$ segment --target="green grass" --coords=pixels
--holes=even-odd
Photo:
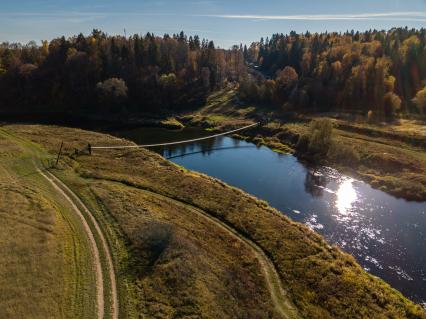
[[[115,270],[116,276],[120,276],[121,262],[128,260],[128,252],[125,247],[126,243],[123,239],[122,230],[117,225],[114,218],[108,212],[95,195],[90,187],[88,187],[87,182],[72,171],[65,169],[61,166],[54,170],[55,175],[61,179],[73,192],[77,194],[82,201],[91,212],[100,226],[112,254],[113,261],[115,265]],[[118,279],[117,286],[118,284],[119,304],[120,308],[119,315],[120,318],[127,318],[126,305],[127,301],[125,297],[126,295],[125,287],[126,283]],[[107,269],[108,266],[104,252],[100,251],[103,269]],[[106,291],[108,291],[111,283],[109,277],[105,275],[104,282]],[[97,244],[100,248],[101,243],[96,233],[94,233]],[[106,315],[110,317],[111,314],[107,304],[106,307]],[[60,163],[64,165],[72,163],[66,160],[66,163]],[[108,301],[110,297],[109,294],[104,297]],[[89,224],[94,232],[92,223]]]
[[[95,292],[93,288],[94,279],[91,267],[91,255],[87,247],[84,232],[68,207],[63,204],[62,200],[39,175],[35,170],[33,154],[38,151],[29,143],[22,143],[0,128],[0,221],[2,225],[0,235],[0,249],[1,253],[0,264],[0,318],[93,318],[95,313],[92,301]]]
[[[183,129],[184,127],[184,125],[176,119],[174,118],[168,118],[168,119],[161,121],[161,123],[162,127],[170,129]]]
[[[253,106],[235,107],[233,100],[235,96],[235,90],[231,89],[226,89],[214,93],[209,98],[205,106],[195,112],[182,116],[187,119],[189,125],[200,126],[216,130],[226,129],[253,123],[247,116],[255,110]]]
[[[98,219],[112,226],[106,232],[113,247],[125,308],[122,317],[135,318],[141,311],[149,317],[155,313],[157,318],[182,317],[252,317],[267,318],[271,307],[260,272],[252,256],[241,247],[236,245],[216,228],[198,219],[183,207],[187,205],[196,207],[221,220],[260,246],[275,264],[283,284],[302,317],[307,318],[426,318],[426,313],[381,280],[365,272],[351,256],[327,244],[322,237],[300,224],[293,222],[261,201],[215,179],[183,169],[146,150],[128,151],[95,151],[92,156],[66,157],[62,163],[64,178],[97,211]],[[117,139],[106,135],[67,128],[39,126],[8,126],[8,130],[42,145],[53,153],[62,139],[66,141],[65,154],[72,154],[75,148],[82,148],[89,141],[93,144],[117,144]],[[119,241],[119,245],[112,244],[115,238]],[[184,204],[177,206],[172,200]],[[297,130],[304,130],[297,125]]]

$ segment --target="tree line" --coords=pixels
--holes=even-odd
[[[395,28],[389,31],[378,31],[312,34],[308,32],[304,34],[291,33],[287,35],[275,34],[270,38],[253,43],[249,48],[245,48],[243,53],[246,60],[252,67],[252,71],[241,79],[240,94],[243,99],[276,106],[285,110],[314,111],[328,111],[332,110],[358,112],[381,119],[392,119],[397,112],[426,113],[426,29]]]
[[[103,115],[113,113],[132,113],[176,111],[201,105],[209,93],[225,85],[229,81],[237,81],[245,68],[242,52],[236,49],[226,50],[216,48],[213,42],[195,36],[188,37],[183,32],[171,36],[167,34],[160,38],[149,32],[145,36],[135,35],[130,37],[116,36],[109,36],[98,30],[94,30],[89,36],[80,35],[67,39],[63,37],[48,42],[43,40],[41,46],[32,41],[26,45],[5,43],[0,45],[0,108],[3,112],[12,111],[71,112]]]
[[[67,39],[63,37],[47,41],[42,41],[41,45],[31,42],[25,45],[5,43],[0,44],[0,112],[53,112],[69,112],[105,116],[114,113],[126,114],[143,113],[159,114],[172,111],[178,112],[202,105],[210,93],[232,83],[238,85],[240,98],[246,101],[264,104],[276,110],[309,111],[345,111],[366,114],[371,118],[384,119],[393,119],[397,112],[426,113],[426,29],[395,28],[388,31],[378,31],[334,33],[275,34],[270,38],[252,43],[249,47],[240,45],[227,50],[216,48],[213,42],[194,36],[189,37],[183,33],[159,37],[151,33],[129,37],[110,36],[96,29],[87,37],[81,34]]]

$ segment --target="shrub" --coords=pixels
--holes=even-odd
[[[384,113],[386,120],[392,120],[394,117],[396,112],[400,110],[402,101],[401,100],[399,96],[391,92],[389,92],[385,94],[384,99]]]
[[[329,148],[332,142],[333,126],[332,122],[328,119],[319,119],[311,121],[309,129],[309,133],[302,136],[299,140],[298,146],[298,150],[307,152],[315,157],[327,154]]]
[[[329,159],[335,162],[341,163],[348,166],[355,166],[359,163],[360,159],[359,153],[355,150],[353,146],[345,144],[341,142],[334,141],[331,145],[328,151],[327,156]]]
[[[326,154],[331,144],[332,130],[332,126],[330,122],[322,122],[324,123],[319,123],[319,125],[311,130],[311,134],[309,144],[309,151],[315,154]]]
[[[334,162],[341,163],[350,166],[357,165],[360,159],[358,152],[351,146],[342,143],[333,139],[333,124],[331,120],[327,119],[318,119],[311,122],[309,128],[309,132],[301,136],[300,137],[296,146],[298,152],[307,154],[312,160],[316,161],[320,160],[321,157],[326,158]]]

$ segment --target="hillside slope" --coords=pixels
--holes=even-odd
[[[0,276],[0,318],[96,318],[95,288],[95,277],[92,271],[92,256],[89,243],[80,222],[69,205],[63,199],[42,177],[37,170],[33,154],[28,143],[21,143],[0,128]]]
[[[68,128],[40,126],[5,126],[6,130],[39,144],[54,155],[61,140],[65,141],[65,156],[55,173],[83,199],[103,227],[113,252],[120,284],[120,317],[125,318],[151,317],[159,318],[280,318],[279,312],[275,311],[264,275],[252,250],[213,224],[195,215],[187,207],[200,210],[227,225],[240,235],[255,243],[274,264],[289,299],[295,306],[301,318],[426,318],[425,312],[379,279],[366,273],[351,257],[335,247],[330,247],[322,237],[300,224],[293,222],[263,202],[241,191],[209,177],[183,169],[146,150],[95,152],[91,157],[86,154],[75,155],[75,149],[83,149],[89,141],[92,145],[130,143],[106,135]]]

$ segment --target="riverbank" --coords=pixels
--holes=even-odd
[[[337,145],[344,145],[356,154],[356,160],[347,160],[346,156],[339,155],[321,158],[318,164],[331,166],[357,178],[366,181],[376,188],[400,198],[418,201],[426,201],[426,132],[424,123],[414,121],[404,120],[398,125],[374,125],[358,121],[353,121],[327,116],[300,115],[276,112],[266,108],[243,105],[238,101],[235,91],[229,90],[212,95],[207,105],[196,112],[179,118],[184,124],[200,126],[220,131],[224,131],[234,127],[248,124],[263,119],[267,119],[268,123],[258,129],[245,132],[235,137],[251,141],[259,145],[265,145],[278,152],[291,153],[308,162],[312,159],[295,150],[300,137],[308,133],[310,120],[318,118],[329,118],[334,124],[334,138]]]
[[[127,151],[97,151],[91,156],[84,154],[76,156],[74,150],[84,148],[86,143],[116,145],[130,142],[102,134],[68,128],[40,126],[6,126],[6,130],[40,145],[54,156],[61,141],[65,141],[64,156],[55,172],[80,196],[101,224],[111,246],[119,277],[120,301],[125,313],[136,313],[141,310],[148,316],[154,314],[164,317],[177,311],[188,316],[203,315],[207,316],[238,317],[248,315],[276,318],[265,281],[256,258],[244,244],[237,242],[215,226],[194,215],[193,208],[219,221],[259,247],[274,266],[290,301],[296,308],[300,317],[331,318],[426,318],[424,311],[381,280],[365,272],[351,256],[327,244],[322,237],[301,224],[293,222],[263,202],[218,180],[179,167],[144,149]]]

